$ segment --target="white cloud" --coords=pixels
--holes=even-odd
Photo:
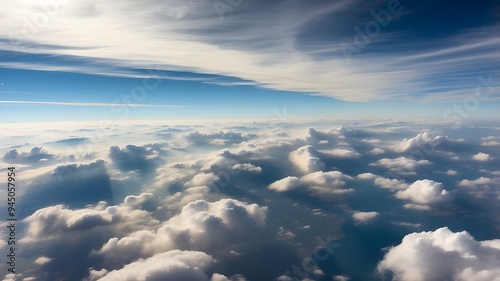
[[[467,187],[471,187],[469,188],[475,187],[478,185],[483,185],[488,184],[492,182],[492,179],[484,177],[481,177],[475,180],[466,180],[468,179],[463,180],[458,183],[458,186]]]
[[[406,227],[417,228],[421,227],[422,225],[421,223],[417,223],[403,222],[392,222],[393,224]]]
[[[322,170],[325,166],[319,157],[319,154],[313,146],[307,145],[300,148],[290,153],[290,159],[294,165],[304,172],[313,172]]]
[[[262,172],[262,168],[248,163],[243,163],[245,164],[236,164],[232,166],[232,169],[236,170],[240,170],[245,171],[258,173]]]
[[[35,264],[42,265],[46,264],[52,261],[54,259],[44,256],[42,256],[38,258],[34,261]]]
[[[148,212],[141,210],[136,210],[124,205],[112,206],[107,206],[106,202],[101,202],[95,206],[89,208],[72,210],[63,205],[59,205],[43,208],[38,210],[24,220],[28,225],[26,235],[20,240],[25,243],[40,243],[43,241],[53,240],[60,237],[78,236],[83,231],[87,231],[98,227],[116,225],[117,229],[130,230],[140,228],[149,225],[154,225],[159,222],[152,218]]]
[[[204,271],[216,261],[210,256],[202,252],[173,250],[171,251],[157,254],[147,259],[141,259],[126,265],[121,269],[110,271],[98,279],[91,279],[91,281],[132,281],[141,280],[145,281],[166,280],[191,281],[210,281],[207,275]]]
[[[137,196],[133,195],[129,195],[124,199],[124,203],[127,205],[132,206],[139,206],[145,203],[152,201],[154,197],[154,194],[150,193],[141,193],[141,194]]]
[[[423,150],[426,154],[430,154],[436,147],[443,143],[447,141],[447,137],[443,136],[432,136],[429,131],[425,131],[425,132],[414,137],[409,139],[405,139],[394,149],[398,152],[407,152],[415,150],[419,151]]]
[[[450,169],[445,173],[448,175],[457,175],[458,173],[456,170]]]
[[[363,174],[358,174],[356,178],[358,179],[365,180],[369,180],[378,178],[379,176],[376,175],[371,173],[361,173]]]
[[[210,281],[246,281],[246,279],[241,275],[236,275],[229,278],[225,276],[220,274],[214,273]]]
[[[383,188],[391,189],[395,190],[408,188],[406,187],[410,186],[404,181],[402,180],[383,178],[385,177],[380,176],[370,173],[364,173],[357,175],[356,179],[365,180],[374,180],[374,184]]]
[[[338,149],[326,150],[322,150],[321,152],[327,155],[332,156],[338,158],[355,158],[360,156],[360,154],[353,150],[349,149],[337,148]]]
[[[427,180],[419,180],[410,185],[406,190],[399,191],[395,194],[397,198],[407,200],[420,205],[426,205],[438,203],[448,199],[450,196],[448,192],[443,188],[441,183],[425,179]]]
[[[347,281],[351,280],[350,278],[344,275],[336,275],[334,276],[333,277],[333,281]]]
[[[403,175],[416,175],[415,170],[418,166],[431,164],[428,160],[421,160],[417,161],[413,159],[405,157],[401,157],[393,159],[384,158],[377,161],[378,162],[369,165],[375,165],[384,167],[388,169],[392,172]]]
[[[393,179],[389,179],[381,177],[379,177],[374,180],[374,182],[375,184],[383,188],[392,189],[404,189],[408,187],[409,185],[405,182],[402,180]]]
[[[267,207],[261,207],[255,204],[247,204],[233,199],[223,199],[212,203],[202,200],[192,202],[183,207],[180,213],[162,224],[156,231],[138,231],[121,238],[112,238],[106,243],[95,253],[103,256],[110,262],[118,262],[122,263],[153,254],[174,249],[197,250],[212,250],[227,247],[233,242],[247,236],[264,224],[267,212]]]
[[[478,153],[472,156],[473,161],[474,160],[479,161],[489,161],[493,159],[494,158],[489,155],[490,154],[483,153]]]
[[[373,220],[379,216],[380,214],[377,212],[371,211],[373,212],[367,212],[355,211],[352,216],[356,222],[356,223],[360,224],[367,223]]]
[[[300,180],[296,177],[290,176],[277,181],[276,181],[269,185],[269,189],[276,190],[274,191],[282,192],[290,190],[295,189],[301,185],[301,184]]]
[[[377,155],[385,153],[385,150],[384,150],[380,148],[375,148],[370,151],[368,153],[373,155]]]
[[[322,172],[316,172],[305,175],[299,180],[302,182],[309,185],[317,185],[329,187],[337,189],[342,188],[346,185],[346,180],[352,180],[352,177],[346,175],[341,172],[337,171]]]
[[[343,189],[346,185],[346,181],[354,180],[353,178],[338,171],[323,172],[319,171],[308,174],[300,178],[290,176],[280,180],[276,181],[269,185],[269,189],[276,190],[274,191],[282,192],[298,188],[303,187],[320,194],[341,194],[353,192],[353,189]]]
[[[496,146],[500,145],[500,137],[490,136],[486,137],[484,137],[482,138],[483,142],[482,141],[481,145],[486,146]]]
[[[435,231],[412,233],[405,236],[400,244],[391,248],[377,266],[377,270],[381,273],[388,271],[392,272],[397,280],[406,281],[449,280],[466,281],[470,280],[485,281],[500,281],[500,270],[498,266],[500,262],[500,244],[499,240],[477,241],[466,231],[454,233],[445,227]]]
[[[196,175],[189,181],[184,184],[185,187],[202,186],[208,186],[217,181],[221,179],[213,173],[202,173]]]

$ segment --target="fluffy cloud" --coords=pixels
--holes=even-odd
[[[405,175],[416,175],[415,170],[418,166],[430,164],[429,160],[420,160],[418,161],[410,158],[405,157],[401,157],[393,159],[384,158],[377,161],[378,162],[370,165],[377,166],[381,166],[386,168],[390,171],[398,174]]]
[[[317,172],[311,173],[302,177],[300,181],[311,189],[319,193],[323,194],[334,193],[332,194],[341,193],[352,192],[352,189],[342,189],[346,186],[346,182],[352,180],[353,178],[338,171],[321,172]]]
[[[313,172],[322,170],[325,166],[319,157],[319,154],[314,147],[308,145],[299,148],[296,150],[290,153],[290,159],[294,165],[304,172]]]
[[[353,178],[338,171],[322,172],[321,171],[308,174],[300,178],[290,176],[274,182],[269,185],[269,188],[278,192],[282,192],[294,189],[302,186],[317,193],[324,194],[337,194],[348,193],[354,191],[353,189],[343,189],[346,185],[346,181],[352,180]]]
[[[481,144],[481,145],[486,146],[496,146],[500,145],[500,137],[490,136],[481,138],[483,141]]]
[[[372,150],[367,153],[374,155],[377,155],[385,153],[385,150],[380,148],[373,148]]]
[[[118,224],[120,228],[129,231],[149,224],[152,225],[159,223],[151,218],[149,213],[145,211],[132,209],[127,206],[107,206],[106,202],[101,202],[95,206],[83,209],[72,210],[63,205],[52,206],[40,209],[25,219],[24,222],[28,224],[27,230],[25,235],[22,239],[22,243],[38,243],[63,237],[78,236],[84,231],[88,231],[101,226],[108,226],[114,224]]]
[[[262,168],[248,163],[243,163],[245,164],[236,164],[232,166],[232,169],[235,170],[240,170],[249,172],[253,172],[258,173],[262,172]]]
[[[389,179],[381,177],[379,177],[374,180],[375,185],[379,186],[383,188],[392,189],[404,189],[408,187],[409,185],[405,182],[401,180],[393,179]]]
[[[34,164],[54,159],[54,155],[48,153],[41,148],[43,147],[33,147],[30,152],[24,152],[20,153],[15,149],[9,151],[3,156],[3,160],[7,163],[30,164]]]
[[[378,265],[377,270],[381,273],[388,271],[392,272],[396,280],[407,281],[450,280],[466,281],[470,280],[485,281],[500,281],[500,270],[498,266],[500,262],[500,240],[477,241],[466,231],[454,233],[445,227],[433,231],[407,234],[400,244],[389,249],[382,260]]]
[[[472,156],[472,159],[478,161],[484,162],[485,161],[489,161],[493,159],[489,154],[484,153],[480,152],[482,153],[478,153]]]
[[[202,173],[196,175],[189,181],[184,184],[185,187],[204,186],[208,186],[217,181],[221,179],[213,173]]]
[[[338,158],[355,158],[360,156],[360,154],[355,151],[350,149],[338,148],[337,149],[327,150],[322,150],[321,152],[329,156],[335,157]]]
[[[362,180],[373,180],[375,185],[379,186],[380,187],[393,190],[404,189],[408,187],[409,186],[405,181],[401,180],[384,178],[385,177],[380,176],[370,173],[364,173],[357,175],[356,178]]]
[[[379,216],[379,213],[377,212],[367,212],[355,211],[352,216],[355,221],[359,224],[366,223],[373,220]]]
[[[276,181],[269,185],[269,188],[276,191],[281,192],[292,190],[298,188],[301,184],[300,180],[296,177],[290,176],[277,181]]]
[[[97,251],[97,255],[102,255],[111,262],[125,262],[153,254],[174,249],[197,250],[208,251],[225,247],[241,238],[245,237],[264,224],[267,212],[267,207],[260,207],[255,204],[248,204],[235,200],[225,199],[210,203],[203,200],[192,202],[183,207],[180,213],[167,221],[155,231],[138,231],[120,239],[112,238]]]
[[[432,136],[429,131],[425,131],[425,132],[414,137],[409,139],[404,139],[400,144],[396,146],[395,150],[398,152],[410,152],[414,150],[418,150],[431,151],[440,145],[447,141],[447,137],[443,136]]]
[[[91,274],[89,281],[134,281],[138,280],[149,281],[165,280],[188,281],[211,281],[205,272],[205,270],[216,261],[210,256],[202,252],[192,251],[185,251],[174,250],[163,253],[160,253],[146,259],[141,259],[126,265],[120,269],[107,272],[105,271],[98,274]]]
[[[351,280],[350,278],[344,275],[336,275],[334,276],[333,277],[333,281],[347,281]]]
[[[42,256],[38,258],[33,262],[38,265],[43,265],[48,263],[52,261],[54,259],[44,256]]]
[[[396,195],[397,198],[406,200],[410,201],[419,205],[430,205],[442,202],[450,197],[449,193],[443,188],[441,183],[425,179],[427,180],[419,180],[410,185],[407,189],[397,192]]]
[[[488,184],[492,182],[492,179],[484,177],[481,177],[475,180],[466,180],[468,179],[463,180],[458,183],[458,186],[467,187],[475,187],[479,185],[483,185]]]
[[[124,203],[127,205],[132,206],[139,206],[152,201],[154,197],[154,194],[150,193],[141,193],[141,194],[137,196],[135,195],[129,195],[124,199]]]

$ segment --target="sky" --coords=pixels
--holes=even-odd
[[[387,0],[383,1],[295,0],[119,0],[5,0],[0,11],[0,249],[0,280],[7,281],[392,281],[500,281],[500,67],[500,2],[492,1]]]
[[[402,118],[420,118],[451,119],[444,113],[451,108],[454,115],[464,116],[473,111],[470,118],[482,120],[498,118],[499,55],[500,40],[498,36],[500,12],[496,1],[378,1],[272,1],[168,1],[83,1],[69,0],[29,1],[5,1],[3,8],[0,32],[0,103],[3,123],[39,121],[74,121],[116,119],[125,111],[134,111],[126,118],[137,120],[166,119],[269,118],[275,110],[286,108],[298,118],[318,117],[339,119]],[[466,107],[465,114],[455,107]]]

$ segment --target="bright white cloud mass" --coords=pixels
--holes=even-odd
[[[0,12],[0,211],[0,280],[45,281],[270,281],[499,280],[500,198],[500,128],[499,121],[500,93],[500,3],[496,0],[485,0],[465,3],[447,0],[395,0],[373,1],[351,0],[111,0],[4,0]]]
[[[100,129],[90,122],[71,129],[60,127],[18,127],[15,138],[23,145],[3,145],[2,151],[4,167],[16,166],[19,191],[17,241],[23,248],[17,252],[19,276],[27,280],[53,280],[61,275],[66,280],[248,280],[336,280],[379,280],[384,276],[404,280],[495,280],[498,276],[498,218],[500,194],[497,167],[499,158],[494,146],[480,146],[482,139],[468,135],[465,129],[449,129],[445,145],[436,145],[426,159],[417,159],[405,150],[394,150],[394,144],[423,139],[422,130],[433,132],[434,125],[422,123],[359,123],[357,127],[341,127],[341,123],[297,123],[268,130],[269,123],[167,124],[116,124],[103,131],[104,137],[99,139],[93,132]],[[358,250],[352,244],[361,243],[364,236],[377,237],[384,228],[383,239],[370,238],[372,250]],[[351,258],[364,257],[362,272],[346,265]],[[477,161],[469,156],[488,152],[491,161]],[[1,250],[7,252],[7,234],[3,227]],[[485,136],[492,135],[498,128],[480,129]],[[133,130],[139,135],[126,138],[116,137]],[[40,135],[40,142],[27,141],[33,134]],[[371,153],[376,147],[388,152],[381,155]],[[58,142],[75,138],[88,140],[84,142]],[[461,159],[459,164],[448,156],[451,152]],[[382,260],[378,255],[382,249],[388,249]],[[366,142],[368,138],[387,141]]]

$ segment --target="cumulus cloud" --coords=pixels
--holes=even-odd
[[[198,160],[194,163],[194,167],[200,168],[201,171],[206,172],[217,172],[223,170],[231,170],[232,167],[237,164],[241,157],[237,154],[232,152],[227,149],[222,150],[217,152]],[[243,151],[240,151],[243,156],[247,153]]]
[[[410,158],[404,157],[401,157],[393,159],[384,158],[379,160],[375,163],[369,164],[375,166],[381,166],[386,168],[390,171],[398,174],[405,175],[415,175],[415,169],[422,165],[427,165],[431,163],[427,160],[420,160],[418,161]]]
[[[377,155],[385,153],[385,150],[380,148],[373,148],[372,150],[367,153],[374,155]]]
[[[277,181],[276,181],[269,185],[269,188],[276,191],[281,192],[292,190],[298,188],[301,184],[299,178],[291,176],[290,176]]]
[[[335,157],[338,158],[355,158],[360,156],[360,154],[355,151],[351,149],[339,148],[335,149],[329,150],[322,150],[321,152],[329,156]]]
[[[394,148],[398,152],[410,152],[416,150],[431,151],[435,149],[440,145],[447,141],[447,137],[443,136],[433,136],[428,130],[423,133],[419,134],[413,138],[407,139],[406,138],[398,145]]]
[[[481,145],[486,146],[496,146],[500,145],[500,137],[496,136],[487,136],[489,137],[484,137],[480,139],[484,142],[482,142]]]
[[[255,204],[247,204],[233,199],[223,199],[212,203],[202,200],[192,202],[183,207],[180,213],[162,224],[156,231],[138,231],[121,238],[112,238],[95,253],[103,256],[110,262],[127,262],[136,258],[174,249],[195,250],[201,250],[205,251],[224,248],[229,246],[229,244],[249,235],[264,224],[267,212],[267,207],[261,207]]]
[[[253,172],[258,173],[262,172],[262,168],[248,163],[243,163],[245,164],[236,164],[232,166],[232,169],[235,170],[240,170],[249,172]]]
[[[472,156],[472,159],[478,161],[484,162],[485,161],[489,161],[493,159],[493,156],[492,158],[489,154],[485,153],[481,153],[483,152],[479,153],[478,153]]]
[[[367,212],[355,211],[352,216],[358,225],[359,224],[367,223],[373,220],[379,216],[380,214],[377,212],[371,211],[373,212]]]
[[[322,171],[308,174],[302,177],[300,181],[311,189],[322,194],[334,193],[341,193],[352,192],[352,189],[343,189],[346,185],[347,181],[353,180],[353,178],[338,171],[320,172]]]
[[[269,185],[269,188],[278,192],[282,192],[292,190],[301,187],[305,187],[310,190],[322,194],[337,194],[348,193],[354,191],[353,189],[343,189],[346,185],[347,181],[353,180],[353,178],[338,171],[320,172],[322,171],[308,174],[300,178],[290,176],[274,182]]]
[[[410,201],[419,205],[430,205],[445,201],[450,198],[449,192],[443,188],[441,183],[425,179],[427,180],[419,180],[410,185],[407,189],[397,192],[395,196],[400,199],[406,200]]]
[[[404,189],[408,187],[409,186],[405,181],[401,180],[384,178],[385,177],[380,176],[370,173],[364,173],[357,175],[356,178],[362,180],[373,180],[375,185],[379,186],[380,187],[393,190]]]
[[[52,261],[54,259],[44,256],[42,256],[38,258],[33,262],[38,265],[43,265],[48,263]]]
[[[483,185],[488,184],[492,182],[492,179],[484,177],[481,177],[475,180],[466,180],[468,179],[463,180],[458,183],[458,186],[467,187],[475,187],[479,185]]]
[[[221,179],[216,175],[212,173],[201,173],[196,175],[192,178],[192,179],[184,184],[185,187],[204,186],[208,186],[217,181]]]
[[[120,269],[102,273],[101,276],[95,274],[87,281],[134,281],[138,280],[149,281],[165,280],[192,281],[211,281],[205,272],[209,266],[215,262],[213,258],[205,253],[196,251],[185,251],[173,250],[166,252],[157,254],[147,259],[141,259],[126,265]]]
[[[405,236],[400,244],[389,249],[377,267],[378,272],[383,273],[388,271],[392,273],[397,280],[406,281],[449,280],[455,280],[466,281],[470,280],[485,281],[500,280],[500,270],[498,266],[500,262],[500,240],[476,241],[468,232],[453,232],[445,227],[435,231],[412,233]]]
[[[319,157],[319,152],[313,147],[309,145],[298,148],[297,150],[290,153],[290,159],[294,165],[304,172],[313,172],[322,170],[326,166]]]
[[[124,204],[130,206],[143,206],[149,204],[153,204],[156,200],[154,194],[152,193],[144,192],[146,193],[142,193],[139,195],[130,195],[126,196],[124,200]]]
[[[119,228],[131,230],[150,224],[154,225],[159,222],[151,218],[148,212],[140,210],[134,210],[127,206],[107,206],[106,202],[100,202],[97,206],[81,209],[72,210],[63,205],[52,206],[40,209],[23,220],[28,226],[25,236],[20,240],[24,243],[38,243],[63,237],[78,236],[84,231],[88,231],[101,226],[108,226],[114,224],[120,224]]]
[[[55,155],[51,154],[47,152],[41,147],[34,147],[28,152],[24,152],[20,153],[15,149],[11,150],[4,155],[3,159],[6,163],[27,164],[34,164],[54,159]]]

